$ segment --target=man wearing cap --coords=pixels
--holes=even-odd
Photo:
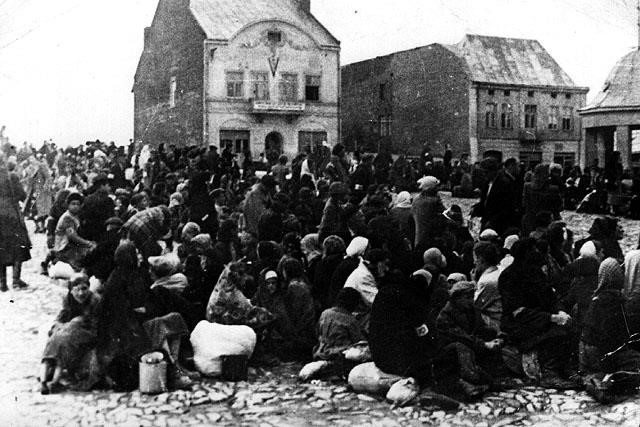
[[[418,180],[418,185],[421,192],[415,199],[412,205],[412,215],[415,227],[414,247],[420,255],[433,244],[437,231],[435,226],[439,217],[445,210],[444,206],[438,194],[438,190],[440,183],[438,179],[432,176],[427,176]]]
[[[365,154],[362,158],[362,162],[358,165],[351,178],[352,191],[356,202],[359,203],[364,197],[369,186],[375,183],[374,173],[372,163],[373,157],[369,154]]]
[[[319,241],[324,241],[325,238],[331,235],[335,235],[340,237],[346,242],[350,242],[351,236],[348,226],[348,219],[356,212],[357,208],[355,205],[349,203],[345,204],[344,203],[348,194],[348,190],[345,184],[340,182],[333,182],[329,189],[330,196],[325,205],[321,222],[319,226]]]
[[[261,215],[271,203],[271,198],[275,191],[276,183],[275,178],[270,175],[264,175],[258,185],[257,183],[247,195],[244,204],[245,231],[246,231],[256,236],[258,235],[258,225]]]
[[[79,217],[81,222],[80,235],[85,239],[96,242],[102,240],[106,231],[104,225],[107,219],[115,215],[115,204],[109,195],[111,191],[111,184],[107,175],[101,172],[94,180],[94,185],[95,191],[90,195],[86,197],[79,213]]]

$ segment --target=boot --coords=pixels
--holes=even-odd
[[[8,290],[7,281],[6,270],[3,266],[0,269],[0,292],[7,292]]]
[[[21,274],[21,263],[16,263],[13,268],[13,280],[12,284],[14,289],[23,289],[28,287],[28,284],[26,283],[20,278]]]

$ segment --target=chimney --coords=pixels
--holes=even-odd
[[[145,27],[144,30],[144,48],[146,49],[148,46],[150,41],[151,29],[150,27]]]
[[[299,7],[303,10],[308,13],[311,13],[311,9],[310,11],[311,5],[311,0],[297,0]]]

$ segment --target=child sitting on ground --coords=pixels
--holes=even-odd
[[[89,278],[85,275],[79,274],[70,279],[68,287],[69,291],[63,300],[63,306],[53,326],[49,332],[49,337],[43,353],[40,378],[42,395],[59,390],[61,377],[64,370],[71,374],[80,372],[83,367],[90,366],[87,376],[84,380],[81,389],[88,389],[97,382],[95,353],[93,353],[93,361],[90,353],[94,346],[97,334],[97,318],[96,314],[99,298],[89,290]]]

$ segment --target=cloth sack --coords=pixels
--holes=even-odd
[[[386,399],[394,404],[394,405],[403,406],[410,402],[417,397],[420,391],[417,381],[413,378],[404,378],[393,384],[386,395]]]
[[[68,264],[61,261],[59,261],[48,269],[49,277],[55,279],[61,279],[70,280],[73,275],[76,274],[72,266]]]
[[[306,381],[320,377],[325,370],[330,366],[330,361],[316,361],[306,364],[301,370],[298,375],[301,381]]]
[[[236,355],[243,355],[250,358],[253,353],[256,343],[257,338],[255,332],[250,327],[241,325],[223,325],[202,320],[195,328],[191,334],[190,339],[194,353],[194,363],[198,371],[204,375],[209,376],[217,376],[222,373],[221,364],[221,356]]]
[[[369,362],[355,366],[349,374],[348,381],[349,385],[357,392],[376,394],[386,394],[393,384],[402,379],[402,377],[395,375],[387,374],[383,372],[372,362]]]

